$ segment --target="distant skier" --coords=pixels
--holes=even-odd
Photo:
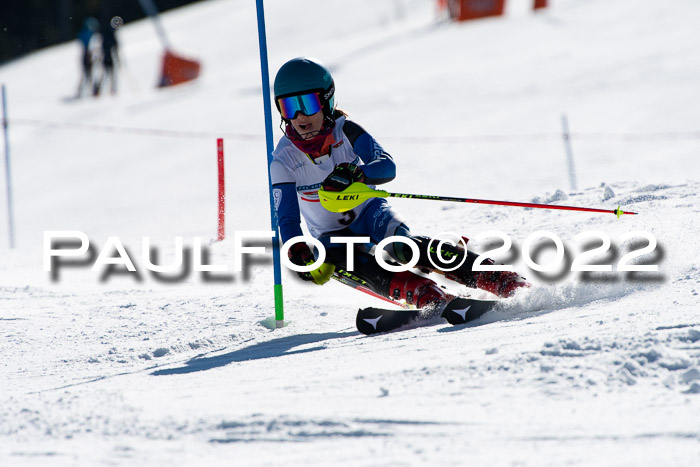
[[[91,92],[93,84],[93,66],[95,61],[99,56],[99,34],[97,34],[99,29],[99,23],[97,19],[90,17],[84,21],[83,26],[79,32],[77,37],[82,47],[81,58],[81,77],[76,95],[77,98],[81,98],[86,92]]]
[[[330,243],[331,237],[364,236],[371,238],[371,243],[355,250],[353,273],[366,282],[365,286],[386,298],[403,299],[419,307],[447,301],[451,298],[432,280],[409,271],[392,273],[379,266],[369,249],[388,236],[407,236],[418,245],[420,254],[416,267],[425,272],[442,272],[429,261],[429,249],[436,247],[437,241],[430,245],[428,237],[411,235],[409,229],[384,198],[373,198],[347,212],[336,213],[326,210],[319,201],[318,190],[342,191],[355,182],[362,182],[371,186],[388,182],[395,178],[396,167],[392,157],[361,127],[335,106],[334,81],[328,69],[313,58],[295,58],[284,64],[277,73],[274,83],[275,103],[282,117],[281,127],[285,133],[273,153],[273,160],[270,167],[273,190],[282,241],[302,235],[300,213],[304,218],[310,234],[324,245],[327,255],[324,265],[311,272],[297,274],[303,279],[320,284],[328,282],[333,272],[346,271],[346,244]],[[472,266],[477,255],[462,248],[445,244],[440,252],[443,258],[456,257],[455,265],[467,256],[462,267],[444,276],[468,287],[482,289],[503,297],[511,296],[519,287],[530,286],[525,280],[513,272],[472,272]],[[302,266],[314,263],[314,255],[307,243],[301,242],[290,247],[289,258],[293,264]],[[409,246],[396,241],[385,250],[397,262],[405,264],[411,260],[413,253]],[[440,266],[439,258],[433,253],[432,258]]]
[[[118,23],[113,26],[111,20],[105,20],[101,22],[100,29],[102,40],[102,73],[100,77],[96,82],[92,93],[96,96],[101,93],[103,82],[105,86],[109,85],[110,93],[115,95],[117,91],[117,77],[114,64],[119,65],[119,60],[118,43],[116,35],[116,27],[120,27]]]

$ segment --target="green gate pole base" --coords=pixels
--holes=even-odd
[[[287,320],[277,320],[274,316],[270,316],[259,322],[262,326],[268,329],[273,330],[288,326],[291,322]]]
[[[282,284],[275,284],[274,287],[275,309],[275,316],[266,318],[259,323],[267,328],[272,330],[285,327],[290,323],[284,320],[283,301]]]

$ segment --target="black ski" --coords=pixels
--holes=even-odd
[[[457,297],[449,302],[443,311],[441,315],[444,318],[452,325],[460,325],[477,319],[490,310],[500,301],[498,300],[484,300],[461,297]]]
[[[436,316],[439,310],[410,309],[386,309],[371,307],[358,310],[356,321],[356,325],[359,332],[368,335],[396,330],[416,320],[427,320]],[[440,315],[453,325],[463,324],[477,319],[495,306],[498,300],[484,300],[458,297],[448,302]]]
[[[404,326],[417,319],[422,319],[421,310],[417,309],[385,309],[372,307],[361,309],[359,308],[356,319],[357,330],[363,334],[368,335],[395,330]]]

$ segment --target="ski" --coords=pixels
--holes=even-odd
[[[423,319],[421,313],[422,309],[385,309],[372,307],[359,309],[356,318],[356,326],[359,332],[366,335],[392,331],[400,328],[416,320]]]
[[[462,297],[458,297],[448,301],[441,313],[437,310],[423,309],[386,309],[371,307],[358,310],[356,324],[358,331],[366,335],[394,331],[411,323],[418,320],[428,320],[434,317],[439,313],[441,317],[445,318],[450,324],[455,325],[463,324],[477,319],[495,306],[499,300],[482,300]]]
[[[460,325],[477,319],[490,310],[500,301],[498,300],[485,300],[462,297],[457,297],[449,302],[442,312],[441,316],[447,320],[451,325]]]
[[[371,296],[393,304],[405,309],[416,309],[412,305],[389,298],[375,292],[370,288],[371,286],[363,279],[353,273],[337,268],[331,277],[342,284],[347,285],[358,291],[362,292]]]

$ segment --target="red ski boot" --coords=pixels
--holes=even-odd
[[[418,308],[439,304],[447,301],[453,297],[442,290],[435,282],[430,279],[420,276],[409,271],[402,271],[394,274],[391,280],[389,292],[392,298],[396,300],[404,299],[408,304],[413,304]]]
[[[514,272],[508,271],[484,271],[480,272],[476,272],[476,287],[494,294],[500,297],[505,298],[512,296],[518,288],[531,286],[531,284]]]
[[[423,236],[411,237],[419,247],[420,255],[416,266],[425,272],[432,271],[443,275],[447,278],[470,288],[476,288],[484,290],[503,298],[512,296],[518,288],[532,286],[515,272],[505,271],[472,271],[473,266],[478,254],[466,250],[461,245],[457,246],[444,243],[440,252],[434,251],[438,244]],[[450,263],[445,263],[445,269],[440,269],[440,258],[456,260],[461,266],[455,270],[450,270]],[[492,259],[485,259],[481,264],[488,265],[496,264]],[[469,240],[463,237],[465,243]]]

